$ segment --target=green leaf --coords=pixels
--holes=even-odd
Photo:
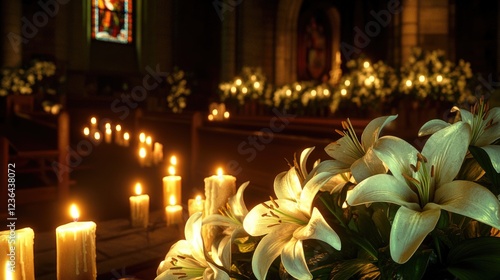
[[[401,279],[410,280],[414,279],[417,280],[421,279],[427,270],[428,264],[429,264],[429,260],[432,254],[432,250],[426,250],[417,252],[411,257],[409,261],[404,264],[399,266],[397,270],[398,276],[401,276]]]
[[[447,262],[448,266],[447,267],[448,271],[461,280],[472,279],[500,279],[500,238],[494,237],[480,237],[478,238],[468,239],[451,249],[448,255]]]
[[[492,164],[490,159],[488,155],[484,150],[479,147],[469,146],[469,150],[473,156],[484,170],[488,179],[490,180],[491,184],[485,186],[497,196],[500,194],[500,173],[497,173]]]
[[[389,244],[391,225],[388,218],[387,207],[386,208],[382,208],[382,207],[377,208],[373,207],[375,208],[372,218],[381,237],[384,243],[385,244]]]

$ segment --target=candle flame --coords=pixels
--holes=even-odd
[[[146,140],[146,136],[144,132],[141,132],[139,136],[139,139],[141,143],[144,143]]]
[[[110,135],[112,132],[113,131],[109,128],[107,128],[105,132],[106,132],[106,134]]]
[[[90,131],[88,127],[85,127],[83,131],[85,136],[88,136],[90,133]]]
[[[223,169],[222,168],[218,168],[217,170],[217,174],[221,179],[223,175]]]
[[[227,111],[225,112],[224,113],[224,118],[228,119],[230,117],[230,113]]]
[[[94,117],[91,118],[91,123],[95,125],[97,123],[97,119]]]
[[[135,186],[135,191],[136,195],[141,195],[142,193],[142,186],[140,182],[137,182]]]
[[[169,175],[174,176],[176,172],[175,170],[175,166],[169,166],[168,171]]]
[[[195,199],[197,203],[200,203],[202,199],[201,196],[202,195],[197,195]]]
[[[105,126],[105,128],[106,130],[111,129],[111,124],[110,123],[106,123]]]
[[[94,134],[94,138],[97,140],[101,140],[100,139],[101,136],[99,132],[95,132]]]
[[[74,221],[77,221],[80,216],[79,210],[78,209],[76,205],[77,204],[72,204],[70,207],[70,214]]]
[[[151,136],[147,136],[146,139],[146,144],[151,145],[152,144],[152,140]]]
[[[170,164],[172,164],[174,166],[178,165],[177,164],[177,160],[176,156],[171,156],[170,160]]]
[[[116,131],[121,131],[121,129],[122,129],[120,124],[119,124],[117,125],[116,126]]]
[[[208,114],[208,119],[209,121],[213,121],[214,118],[212,114],[210,114],[209,116]]]
[[[174,195],[171,195],[169,199],[169,204],[172,205],[176,205],[176,199]]]
[[[143,147],[139,149],[139,157],[141,158],[145,158],[147,153],[146,154],[146,149]]]
[[[130,138],[130,136],[128,132],[125,132],[123,138],[124,136],[124,140],[129,140]]]

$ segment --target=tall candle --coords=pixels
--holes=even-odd
[[[98,130],[97,127],[97,121],[96,117],[91,117],[90,123],[91,122],[90,132],[92,133]]]
[[[175,175],[175,167],[171,166],[169,168],[169,174],[171,175],[163,177],[163,191],[164,207],[170,205],[169,199],[173,196],[175,200],[176,201],[181,202],[181,180],[182,180],[181,176],[179,176]]]
[[[123,146],[127,147],[129,146],[130,138],[130,134],[127,132],[126,131],[123,135]]]
[[[139,158],[139,162],[140,166],[146,166],[147,164],[147,152],[145,148],[140,146],[138,154]]]
[[[160,163],[163,159],[163,145],[160,143],[156,142],[154,143],[153,160],[155,164],[156,164]]]
[[[108,144],[112,142],[112,130],[110,128],[106,128],[105,133],[105,143],[107,143]]]
[[[195,199],[189,199],[188,202],[188,210],[189,216],[190,216],[195,213],[199,212],[203,212],[205,200],[202,199],[200,195],[197,195]]]
[[[148,194],[142,194],[142,187],[140,183],[136,183],[135,190],[136,195],[129,198],[130,202],[131,223],[132,227],[140,227],[147,228],[149,221],[149,207],[150,199]]]
[[[183,223],[182,211],[183,209],[181,205],[177,205],[175,197],[172,195],[169,199],[169,205],[165,208],[166,214],[166,224],[167,226],[179,224]]]
[[[219,208],[225,206],[228,200],[231,196],[235,195],[236,191],[236,177],[229,175],[223,175],[220,167],[217,172],[217,175],[213,175],[204,179],[205,185],[205,196],[206,198],[203,213],[205,217],[209,215],[218,213]]]
[[[30,228],[24,228],[16,230],[14,227],[12,229],[0,232],[0,275],[4,277],[4,279],[21,280],[35,280],[34,267],[34,255],[33,251],[34,237],[34,231]]]
[[[115,127],[115,143],[118,145],[122,145],[123,139],[122,132],[122,128],[120,124],[117,124]]]
[[[96,235],[96,224],[93,222],[78,222],[79,214],[78,210],[75,205],[71,205],[71,215],[75,221],[56,228],[56,241],[57,263],[57,280],[73,279],[78,280],[95,280],[97,276],[96,267],[96,245],[95,241]]]

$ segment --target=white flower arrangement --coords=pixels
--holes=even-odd
[[[277,175],[274,184],[274,197],[247,210],[243,197],[243,191],[252,187],[246,182],[218,213],[203,218],[200,212],[190,217],[185,228],[186,239],[173,245],[158,268],[156,280],[177,279],[428,279],[497,279],[500,274],[498,263],[500,252],[500,151],[500,107],[490,108],[481,99],[470,111],[456,108],[451,109],[458,115],[453,124],[439,120],[431,120],[420,129],[419,136],[427,137],[421,151],[403,139],[382,132],[398,115],[378,117],[372,120],[358,138],[349,120],[343,123],[343,130],[337,130],[341,138],[326,147],[327,160],[308,163],[313,147],[305,149],[287,170]],[[203,238],[203,226],[221,226],[218,236],[210,240]]]
[[[266,78],[261,69],[259,68],[243,67],[241,74],[233,79],[232,81],[219,84],[220,94],[220,98],[222,102],[234,102],[240,105],[244,105],[246,101],[253,100],[259,101],[267,104],[269,97],[266,90]]]
[[[173,113],[180,113],[186,108],[187,104],[187,97],[191,94],[191,90],[188,86],[186,78],[186,75],[184,71],[177,68],[175,68],[173,72],[169,73],[166,78],[167,82],[170,87],[170,89],[166,99],[168,103],[168,107],[172,110]]]
[[[469,63],[459,59],[458,65],[446,59],[444,51],[440,50],[424,51],[419,48],[413,48],[410,56],[401,69],[401,78],[399,86],[399,91],[404,95],[418,101],[444,101],[459,104],[471,104],[477,101],[470,90],[473,75]]]
[[[378,105],[386,103],[392,103],[392,99],[397,88],[398,83],[398,79],[393,68],[381,61],[372,64],[369,60],[361,58],[348,61],[347,64],[348,72],[342,76],[340,83],[337,89],[338,93],[346,100],[355,104],[359,108],[366,108],[370,106]]]
[[[0,96],[4,96],[10,94],[33,94],[33,88],[38,84],[42,83],[43,80],[48,77],[54,76],[56,72],[56,67],[54,63],[49,61],[42,61],[36,60],[32,62],[31,66],[25,69],[21,68],[15,69],[2,69],[2,75],[0,91]],[[48,93],[55,93],[53,90],[52,91],[48,91]]]

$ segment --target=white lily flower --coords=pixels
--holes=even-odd
[[[482,98],[470,111],[453,107],[452,111],[459,111],[462,121],[470,125],[472,132],[472,136],[470,139],[470,145],[482,148],[488,155],[496,172],[500,172],[500,145],[490,145],[500,138],[500,107],[497,107],[489,109]],[[442,120],[436,119],[426,122],[421,128],[419,132],[419,136],[429,135],[445,127],[448,127],[450,124]]]
[[[220,209],[221,214],[212,214],[203,219],[203,225],[221,226],[224,227],[224,236],[218,242],[217,254],[212,254],[213,257],[217,256],[216,262],[220,265],[224,266],[226,269],[230,269],[232,263],[231,260],[231,248],[235,239],[242,237],[248,236],[243,227],[243,221],[248,212],[246,205],[243,198],[243,193],[250,182],[244,182],[238,189],[236,194],[228,199],[227,209]]]
[[[246,216],[243,223],[244,229],[252,236],[264,236],[257,246],[252,261],[252,269],[257,279],[265,279],[269,268],[274,260],[280,255],[283,265],[289,274],[298,279],[313,279],[307,266],[301,241],[308,239],[317,239],[325,242],[339,251],[342,245],[339,236],[327,223],[317,208],[312,208],[313,201],[318,191],[331,177],[330,173],[320,173],[308,180],[304,180],[304,175],[307,176],[307,172],[299,171],[293,166],[289,171],[280,173],[275,179],[274,188],[277,198],[255,206]],[[307,148],[301,155],[301,169],[305,167],[305,161],[311,150]],[[305,185],[302,188],[302,180]]]
[[[186,240],[181,240],[172,245],[164,260],[160,264],[157,270],[157,276],[154,280],[200,279],[210,279],[208,280],[230,279],[228,274],[213,264],[206,260],[203,242],[201,234],[202,221],[201,212],[197,212],[191,216],[186,223],[185,230],[185,234]]]
[[[428,140],[420,154],[413,146],[401,139],[391,136],[382,137],[374,148],[375,153],[388,167],[392,174],[378,174],[366,179],[355,186],[347,199],[348,205],[356,205],[377,202],[393,203],[401,206],[396,213],[391,229],[390,240],[390,250],[393,260],[399,263],[404,263],[409,260],[428,234],[433,231],[440,217],[441,210],[459,214],[473,219],[496,228],[500,228],[500,203],[496,196],[484,187],[472,181],[454,180],[459,171],[467,152],[470,135],[470,127],[462,121],[435,132]]]
[[[397,115],[377,117],[369,123],[364,130],[361,136],[361,141],[359,140],[349,119],[342,123],[344,131],[337,131],[342,137],[338,140],[328,145],[325,149],[326,153],[334,159],[331,161],[324,161],[319,165],[328,165],[329,172],[336,174],[347,172],[351,172],[355,180],[359,182],[368,177],[375,174],[385,173],[387,170],[383,164],[375,155],[372,150],[373,145],[378,141],[381,131],[386,125],[395,119]]]

